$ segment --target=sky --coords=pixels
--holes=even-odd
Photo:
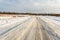
[[[21,12],[19,13],[23,12],[22,13],[28,12],[33,13],[60,13],[60,0],[0,0],[0,11],[3,12]]]

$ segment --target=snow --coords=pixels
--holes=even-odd
[[[16,25],[21,23],[30,18],[31,17],[18,17],[14,18],[10,17],[0,17],[0,34],[1,34],[7,30],[14,27]]]
[[[55,16],[40,16],[40,18],[41,20],[44,21],[43,23],[41,21],[42,25],[44,25],[43,27],[45,28],[45,31],[47,31],[48,34],[55,38],[54,39],[60,39],[60,21],[59,20],[60,20],[60,17],[55,17]],[[44,23],[46,24],[44,25]],[[49,28],[51,29],[49,30]],[[45,26],[46,25],[46,26]],[[48,29],[48,30],[47,30]]]

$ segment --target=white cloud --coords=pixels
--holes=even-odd
[[[35,2],[34,1],[34,6],[39,6],[40,4],[41,3]]]

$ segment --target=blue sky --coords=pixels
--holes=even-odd
[[[2,11],[11,12],[33,12],[36,13],[34,12],[39,13],[60,13],[60,0],[0,0],[0,11],[4,12]]]

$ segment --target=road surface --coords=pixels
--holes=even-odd
[[[4,18],[2,20],[4,21],[3,24],[1,20],[1,23],[0,23],[0,40],[60,40],[60,25],[59,24],[60,22],[58,21],[59,20],[59,17],[54,17],[52,18],[52,17],[48,17],[48,16],[27,16],[27,17],[23,17],[23,18],[14,18],[13,20],[12,18],[7,18],[7,19],[6,18],[5,19]],[[1,19],[1,18],[0,19]],[[58,18],[58,19],[57,18]],[[3,20],[4,19],[4,20]],[[5,21],[4,20],[5,20]],[[7,21],[6,21],[7,20]]]

